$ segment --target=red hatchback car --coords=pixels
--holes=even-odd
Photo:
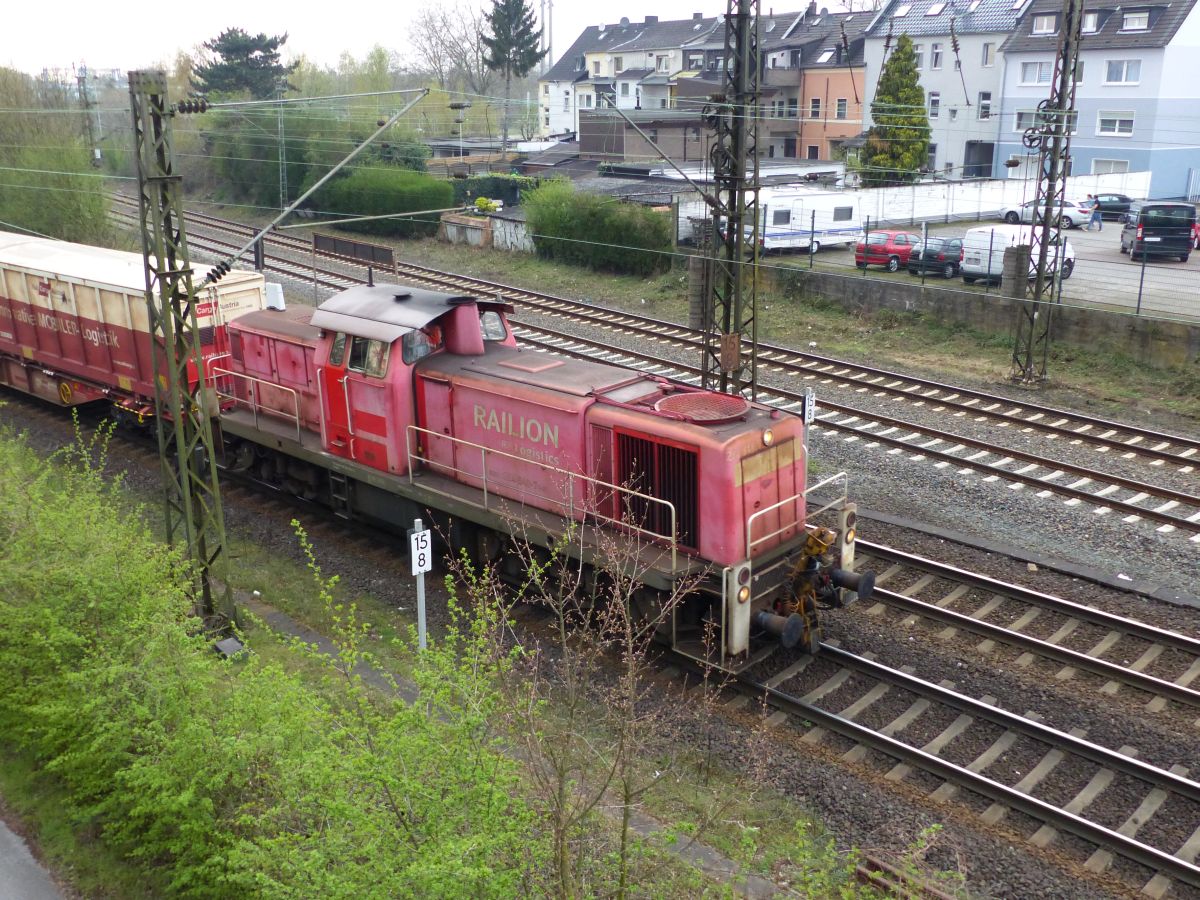
[[[895,272],[906,265],[913,248],[921,243],[920,235],[902,231],[882,230],[869,232],[866,237],[858,242],[855,249],[855,263],[858,268],[864,269],[869,265],[881,265],[891,272]]]

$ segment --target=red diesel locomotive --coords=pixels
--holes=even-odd
[[[756,648],[779,644],[815,650],[819,636],[818,607],[870,592],[873,577],[853,572],[854,510],[846,499],[844,474],[820,484],[836,496],[818,510],[808,508],[804,419],[772,408],[606,364],[521,349],[511,334],[506,303],[397,285],[351,287],[314,309],[264,310],[262,302],[223,324],[227,351],[206,354],[204,380],[211,389],[225,465],[331,506],[339,514],[404,529],[418,516],[435,521],[453,545],[519,579],[519,555],[507,552],[513,534],[542,547],[554,545],[569,521],[581,526],[567,551],[591,564],[619,540],[637,569],[638,603],[648,610],[682,585],[690,588],[662,630],[676,650],[733,668],[757,659]],[[26,369],[43,355],[37,334],[25,334],[17,354],[0,340],[8,366]],[[109,399],[123,405],[118,385],[107,384]],[[26,391],[21,379],[0,376],[0,380]],[[0,304],[19,305],[8,293]]]

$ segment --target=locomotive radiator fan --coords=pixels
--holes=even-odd
[[[767,632],[779,638],[781,645],[788,649],[800,646],[804,652],[814,653],[820,641],[820,628],[817,610],[843,607],[841,589],[852,591],[861,599],[867,599],[873,592],[875,577],[873,572],[855,572],[838,568],[831,550],[837,542],[837,532],[827,528],[816,528],[809,533],[800,557],[792,571],[787,595],[777,603],[774,612],[764,611],[758,613],[756,623]]]

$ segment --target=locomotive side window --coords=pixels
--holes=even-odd
[[[330,364],[336,366],[342,365],[345,356],[346,336],[344,333],[338,333],[335,338],[331,349],[330,358]]]
[[[482,336],[485,341],[504,341],[507,337],[507,331],[502,317],[496,310],[487,310],[481,313],[480,320]]]
[[[390,345],[378,340],[371,340],[355,336],[352,340],[349,359],[347,363],[347,369],[359,372],[372,377],[383,377],[386,373]]]
[[[442,329],[438,326],[434,325],[422,330],[413,331],[405,334],[402,339],[402,356],[405,364],[411,364],[440,349],[443,344]]]

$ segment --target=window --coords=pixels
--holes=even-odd
[[[826,63],[834,56],[835,52],[834,48],[829,48],[822,51],[819,55],[816,61],[818,63]]]
[[[810,101],[809,118],[814,119],[820,118],[821,114],[821,98],[811,98]]]
[[[923,53],[923,45],[919,44],[914,44],[913,49],[916,61],[916,69],[920,71],[923,67],[923,62],[924,58]]]
[[[853,217],[853,206],[845,206],[843,207],[835,207],[833,211],[833,221],[850,221]]]
[[[699,70],[703,68],[704,60],[704,53],[690,53],[688,59],[688,68],[691,70]]]
[[[656,71],[663,73],[669,72],[670,68],[670,59],[669,55],[660,55],[656,57]]]
[[[343,333],[338,333],[335,337],[331,350],[329,364],[335,366],[341,366],[344,359],[347,336]]]
[[[563,112],[570,112],[570,91],[564,91],[563,100]]]
[[[940,92],[932,91],[928,94],[928,116],[930,120],[939,118],[940,106]]]
[[[955,107],[951,107],[949,110],[949,119],[951,122],[956,121],[958,113],[958,109]]]
[[[1113,112],[1109,111],[1100,111],[1098,115],[1097,134],[1113,136],[1132,136],[1134,127],[1134,112],[1130,111]]]
[[[893,15],[893,18],[902,18],[906,16],[911,9],[912,5],[911,3],[905,3],[897,8]]]
[[[481,313],[480,319],[481,333],[484,341],[504,341],[507,337],[507,331],[502,316],[496,310],[486,310]]]
[[[982,44],[982,56],[981,65],[984,67],[990,67],[994,65],[995,59],[995,44],[990,42]]]
[[[648,129],[647,134],[651,142],[656,143],[658,142],[658,129]]]
[[[667,108],[668,104],[667,98],[660,98],[659,103],[659,108]]]
[[[356,371],[374,377],[383,377],[386,371],[389,354],[390,344],[379,340],[370,340],[355,336],[351,341],[350,355],[346,365],[347,370]],[[423,332],[415,331],[404,334],[405,345],[415,335],[425,338]],[[428,355],[435,347],[429,346],[420,356]]]
[[[1014,130],[1022,132],[1030,128],[1036,127],[1040,128],[1047,125],[1053,127],[1055,120],[1055,115],[1049,112],[1029,109],[1016,111]],[[1071,110],[1067,116],[1067,130],[1072,134],[1076,134],[1078,130],[1078,110]]]
[[[972,13],[976,11],[981,4],[982,0],[971,0],[971,1],[968,7],[968,13]]]
[[[625,97],[629,96],[629,82],[622,82],[620,86],[620,90],[621,96]]]
[[[816,145],[808,145],[807,150],[807,159],[812,160],[817,160],[820,158],[819,153],[819,147]]]
[[[983,121],[991,118],[991,107],[992,97],[990,92],[979,92],[978,99],[978,119]]]
[[[836,119],[847,119],[847,113],[848,103],[846,98],[838,98],[836,102]]]
[[[550,124],[550,119],[549,115],[545,115],[544,118],[544,126],[548,127]]]
[[[1039,62],[1023,62],[1021,70],[1021,84],[1049,84],[1052,77],[1053,63],[1049,61],[1041,61]]]
[[[443,341],[441,328],[437,326],[428,326],[423,330],[416,330],[406,333],[401,340],[402,359],[405,364],[411,364],[431,354],[442,347]]]
[[[926,16],[937,16],[945,7],[947,3],[939,1],[931,5],[925,13]]]
[[[590,108],[592,104],[592,95],[588,94],[582,94],[580,98],[580,105],[586,108]]]
[[[1137,84],[1140,80],[1140,60],[1134,59],[1130,60],[1108,60],[1105,84]]]
[[[791,98],[787,100],[787,116],[790,118],[798,118],[798,98]]]
[[[772,225],[786,225],[790,224],[790,210],[784,209],[777,209],[773,211]]]
[[[1095,175],[1114,174],[1126,174],[1129,170],[1129,161],[1125,160],[1109,159],[1093,159],[1091,166],[1091,173]]]
[[[1033,16],[1031,33],[1035,35],[1054,34],[1057,29],[1057,15],[1053,14],[1042,14]]]
[[[550,85],[547,83],[543,85],[543,95],[548,97],[550,90]]]
[[[938,70],[942,68],[942,43],[932,43],[930,53],[930,68],[933,70]]]
[[[1099,12],[1085,12],[1082,19],[1081,28],[1082,33],[1087,34],[1096,33],[1099,29]]]
[[[613,60],[613,74],[618,74],[624,70],[623,57],[617,55]]]
[[[1081,59],[1077,59],[1076,63],[1076,67],[1073,81],[1078,84],[1078,83],[1082,82],[1084,73],[1084,61]]]
[[[1149,26],[1149,13],[1146,9],[1141,11],[1123,13],[1121,31],[1134,31],[1147,30]]]
[[[937,145],[932,143],[928,145],[926,164],[925,167],[928,171],[934,171],[936,168],[936,157]]]
[[[593,70],[593,75],[600,76],[601,64],[598,60],[593,62],[592,66]]]

